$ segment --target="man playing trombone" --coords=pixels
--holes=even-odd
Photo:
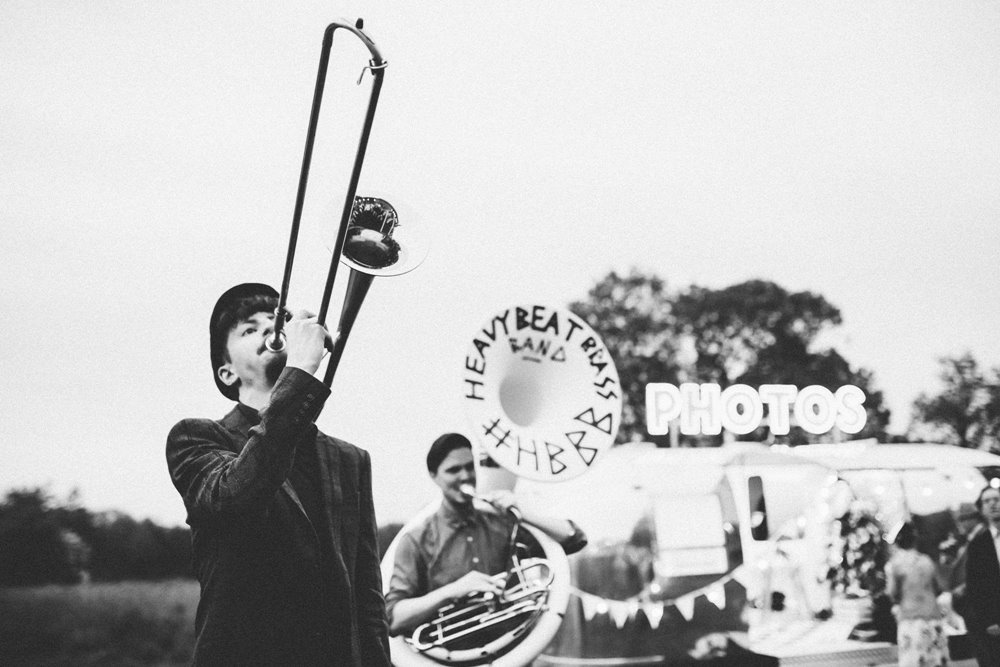
[[[483,497],[496,511],[477,511],[473,504],[476,475],[470,440],[459,434],[449,432],[435,440],[428,452],[426,461],[429,475],[442,492],[442,503],[436,512],[401,536],[397,542],[393,572],[385,599],[391,636],[409,631],[434,617],[438,609],[471,593],[485,592],[500,593],[504,582],[494,575],[505,572],[511,555],[509,542],[515,519],[509,510],[518,510],[525,522],[540,529],[557,542],[567,554],[575,553],[586,545],[586,536],[572,521],[524,513],[519,511],[512,493],[499,490]]]
[[[184,501],[192,531],[194,565],[202,592],[196,614],[195,665],[324,665],[374,667],[390,665],[371,485],[371,461],[366,451],[321,433],[314,424],[331,390],[315,377],[331,334],[306,312],[295,315],[284,325],[285,349],[275,352],[266,343],[273,330],[278,294],[265,284],[247,283],[228,290],[219,298],[210,319],[210,344],[213,378],[220,392],[238,404],[221,420],[189,419],[179,422],[169,433],[166,450],[171,479]]]

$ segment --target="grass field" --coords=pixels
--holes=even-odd
[[[186,665],[189,661],[194,644],[193,621],[198,598],[198,582],[179,580],[162,582],[93,583],[70,586],[49,585],[44,587],[0,589],[0,665],[41,667],[48,666],[161,666]]]

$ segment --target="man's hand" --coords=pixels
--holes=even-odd
[[[447,589],[448,597],[454,600],[469,594],[483,592],[499,595],[503,589],[503,579],[499,576],[493,577],[482,572],[473,570],[469,572],[459,579],[447,585]]]
[[[498,490],[487,493],[483,497],[484,500],[502,512],[508,511],[511,509],[518,510],[517,501],[516,496],[510,490]]]
[[[286,338],[286,367],[297,367],[310,374],[314,374],[318,369],[327,349],[327,340],[332,344],[332,338],[328,330],[317,322],[317,317],[306,311],[297,311],[284,326],[284,330]]]

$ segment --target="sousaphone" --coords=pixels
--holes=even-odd
[[[473,337],[465,356],[462,374],[466,413],[477,457],[477,480],[482,491],[513,487],[518,476],[543,481],[558,481],[584,474],[613,443],[621,416],[621,394],[615,365],[599,336],[581,319],[567,310],[537,305],[519,305],[495,313]],[[391,638],[393,662],[399,667],[445,665],[516,667],[528,665],[548,646],[558,631],[570,597],[570,570],[568,558],[558,543],[516,515],[509,547],[510,569],[495,576],[504,584],[500,596],[475,594],[439,609],[436,618],[406,634]],[[383,585],[388,592],[399,537],[424,522],[439,506],[435,501],[411,519],[394,539],[382,561]],[[485,503],[474,488],[462,491]]]

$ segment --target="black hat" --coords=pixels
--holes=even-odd
[[[436,473],[439,466],[451,451],[461,448],[471,448],[471,442],[463,435],[456,433],[446,433],[435,440],[429,449],[426,460],[428,470],[432,475]]]
[[[279,295],[272,287],[261,283],[243,283],[230,288],[220,296],[213,309],[210,321],[210,352],[213,376],[216,384],[221,393],[228,398],[234,401],[238,400],[238,387],[234,385],[227,385],[221,381],[217,372],[218,368],[225,363],[225,348],[230,328],[233,323],[226,323],[225,327],[220,320],[222,315],[231,310],[242,300],[254,297],[261,297],[277,299]]]

